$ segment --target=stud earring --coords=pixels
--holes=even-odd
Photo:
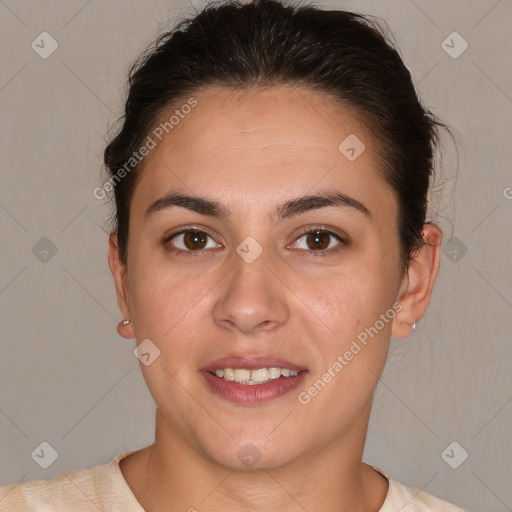
[[[127,325],[131,323],[131,320],[127,319],[123,319],[125,320],[122,320],[122,324],[125,325]]]
[[[416,322],[414,322],[411,327],[412,327],[412,330],[415,331],[416,329]]]

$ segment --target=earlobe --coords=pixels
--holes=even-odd
[[[117,324],[117,331],[120,336],[127,339],[131,339],[135,338],[135,336],[133,332],[133,328],[131,326],[131,321],[129,320],[124,319]]]
[[[407,273],[402,282],[397,300],[402,305],[402,309],[398,312],[393,321],[392,336],[399,338],[405,338],[411,334],[413,325],[423,317],[429,304],[440,265],[440,249],[442,241],[442,231],[433,224],[424,224],[422,234],[425,243],[411,259]]]
[[[122,315],[124,319],[131,319],[131,314],[129,300],[129,290],[127,280],[127,272],[126,265],[121,261],[117,235],[115,232],[110,234],[109,241],[108,263],[115,282],[117,301]],[[129,339],[135,338],[133,326],[132,322],[126,323],[120,321],[117,326],[117,331],[120,336]]]

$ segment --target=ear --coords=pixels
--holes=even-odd
[[[392,336],[399,338],[404,338],[410,335],[412,330],[412,324],[419,321],[424,315],[430,301],[435,281],[438,274],[440,263],[440,251],[443,235],[441,230],[433,224],[425,224],[421,232],[425,243],[412,258],[400,288],[397,300],[402,306],[393,319]]]
[[[129,291],[126,265],[122,262],[119,249],[117,233],[111,233],[109,239],[108,263],[114,279],[118,304],[124,319],[132,319],[129,302]],[[121,321],[117,327],[118,334],[127,339],[135,338],[133,323],[124,326]]]

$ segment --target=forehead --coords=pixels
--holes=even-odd
[[[194,96],[198,104],[190,115],[181,121],[173,132],[179,132],[180,139],[187,139],[211,153],[217,153],[220,146],[228,146],[234,150],[243,149],[245,154],[252,153],[267,159],[273,156],[278,157],[280,152],[273,148],[286,147],[290,152],[295,148],[298,152],[303,147],[324,154],[328,158],[338,157],[338,144],[347,136],[351,134],[358,135],[361,140],[369,138],[358,114],[352,109],[342,107],[324,95],[303,87],[282,86],[265,88],[251,88],[244,90],[221,88],[209,88],[198,91]],[[168,145],[177,148],[183,141],[168,138]]]
[[[324,94],[301,87],[283,86],[274,88],[240,90],[212,87],[197,91],[192,95],[197,104],[182,115],[169,133],[165,133],[145,159],[136,194],[145,203],[175,186],[184,187],[198,194],[222,197],[229,193],[231,203],[247,204],[252,200],[261,204],[279,201],[290,191],[289,197],[314,192],[315,188],[337,187],[356,199],[391,192],[378,171],[378,162],[372,139],[354,109],[343,108]],[[178,104],[161,118],[164,123],[180,108]]]

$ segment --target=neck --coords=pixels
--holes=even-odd
[[[157,512],[169,510],[199,511],[203,510],[227,512],[273,510],[284,512],[294,512],[306,510],[321,510],[325,512],[375,512],[379,510],[386,496],[388,484],[384,478],[361,461],[368,422],[369,413],[339,441],[305,453],[284,465],[279,467],[254,471],[242,471],[222,466],[196,448],[192,443],[168,427],[161,413],[157,409],[155,443],[144,450],[137,463],[139,478],[134,478],[130,486],[138,500],[145,509]]]

